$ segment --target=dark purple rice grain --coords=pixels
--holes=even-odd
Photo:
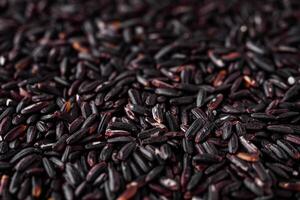
[[[100,174],[106,167],[106,163],[102,162],[101,162],[97,164],[91,168],[86,177],[86,181],[89,182],[93,182]]]
[[[252,143],[243,136],[241,136],[240,135],[239,140],[246,150],[250,153],[254,153],[254,154],[258,153],[258,148]]]
[[[226,140],[231,137],[232,133],[232,123],[228,121],[227,121],[223,124],[222,129],[222,139],[225,140]]]
[[[293,129],[288,126],[282,125],[269,125],[268,127],[267,125],[267,130],[275,132],[284,133],[285,133],[289,134],[294,133]]]
[[[150,137],[157,136],[161,131],[162,133],[162,129],[157,127],[154,128],[153,128],[146,130],[142,131],[139,133],[138,134],[138,138],[143,139]]]
[[[63,184],[62,190],[65,198],[68,200],[73,200],[74,198],[74,192],[71,186],[71,185],[68,184],[68,183],[64,183],[66,184]]]
[[[89,118],[88,116],[84,122],[81,127],[83,128],[87,128],[91,126],[93,124],[97,117],[97,114],[91,114],[90,116],[89,114]]]
[[[286,101],[292,98],[299,93],[300,87],[300,85],[298,84],[295,85],[288,89],[283,98],[282,97],[282,102]]]
[[[155,156],[153,150],[152,150],[146,146],[146,148],[141,146],[140,145],[138,149],[139,151],[143,156],[145,158],[149,160],[149,161],[153,161],[155,158]]]
[[[163,177],[159,179],[160,184],[167,188],[168,189],[172,191],[175,191],[179,189],[179,185],[175,180],[170,178]]]
[[[210,185],[208,189],[208,199],[213,200],[219,199],[219,195],[217,189],[215,185]]]
[[[137,145],[133,142],[129,143],[128,143],[122,147],[118,153],[118,157],[119,159],[124,161],[125,160],[127,159],[134,150],[136,146]]]
[[[10,126],[11,126],[11,117],[7,116],[4,118],[3,118],[0,124],[0,135],[4,135],[8,131]]]
[[[237,157],[233,155],[229,155],[229,154],[226,156],[229,161],[231,162],[237,167],[243,170],[244,171],[248,171],[249,167],[249,165],[246,161],[242,160]]]
[[[118,172],[116,170],[112,165],[110,162],[108,165],[108,179],[109,187],[110,191],[115,192],[119,190],[121,186],[120,180],[120,176]]]
[[[164,167],[162,166],[158,166],[154,168],[150,171],[148,173],[146,176],[145,181],[148,182],[158,177],[159,174],[162,173],[163,169],[164,171]]]
[[[40,102],[33,104],[24,108],[21,110],[21,114],[26,114],[33,113],[39,111],[43,108],[47,106],[49,104],[46,102]]]
[[[211,174],[218,171],[219,170],[224,166],[225,162],[225,160],[219,163],[215,164],[214,164],[205,169],[204,173],[207,174]]]
[[[287,135],[286,136],[285,134],[284,139],[292,143],[299,145],[300,143],[300,137],[298,136],[293,135],[289,134]]]
[[[13,175],[10,182],[9,188],[9,192],[13,194],[17,192],[18,188],[19,184],[20,186],[21,180],[21,173],[17,171],[13,174]]]
[[[25,199],[25,197],[30,193],[30,189],[31,183],[30,185],[30,180],[28,177],[26,180],[25,178],[25,182],[24,180],[21,185],[20,190],[18,193],[17,197],[20,199]]]
[[[78,130],[78,128],[80,128],[85,120],[84,121],[84,117],[80,116],[81,117],[76,118],[74,121],[69,124],[69,132],[72,133],[73,133],[73,132]]]
[[[278,140],[277,139],[276,144],[279,146],[293,158],[298,158],[300,155],[297,149],[293,147],[290,143],[286,142],[283,140]]]
[[[82,165],[85,165],[87,169],[87,164],[91,167],[93,167],[97,162],[97,155],[96,151],[90,151],[87,156],[87,163],[86,165],[85,158],[83,162],[80,162],[84,164]]]
[[[133,177],[130,167],[128,163],[128,161],[124,161],[122,162],[121,163],[121,171],[123,176],[121,177],[123,177],[125,181],[130,182],[133,178]]]
[[[68,147],[67,145],[62,155],[61,160],[62,162],[66,162],[68,159],[69,155],[71,151],[71,146],[68,145]]]
[[[164,160],[166,160],[170,158],[171,158],[172,154],[172,151],[170,145],[166,144],[163,144],[160,148],[160,153],[159,153],[161,158]]]
[[[99,156],[99,160],[103,160],[104,161],[108,160],[111,156],[113,150],[113,146],[111,144],[107,144],[101,151]]]
[[[41,132],[43,133],[48,131],[49,128],[48,127],[46,123],[42,121],[38,121],[36,125],[37,129]]]
[[[195,137],[195,142],[197,143],[202,142],[210,135],[213,128],[214,128],[214,124],[212,123],[206,123],[197,133]]]
[[[182,147],[184,151],[185,152],[189,154],[192,154],[194,150],[193,143],[191,140],[188,140],[184,138],[182,141]]]
[[[134,138],[129,136],[120,136],[118,137],[110,138],[106,141],[109,143],[120,143],[129,142],[133,142],[134,140]]]
[[[28,167],[35,162],[37,162],[41,159],[40,158],[38,155],[34,154],[30,155],[29,155],[25,157],[24,157],[16,164],[14,168],[18,171],[23,171]]]
[[[84,191],[85,193],[86,187],[87,189],[87,185],[86,181],[83,181],[83,182],[79,184],[75,190],[75,196],[77,197],[81,196]]]
[[[119,122],[114,122],[110,123],[108,128],[111,129],[121,130],[125,130],[131,132],[136,132],[138,129],[135,124],[131,123]]]
[[[43,158],[42,161],[43,161],[43,165],[45,169],[45,170],[50,178],[54,178],[56,176],[56,172],[52,164],[47,158]]]
[[[133,153],[133,159],[138,166],[139,166],[142,171],[146,173],[147,172],[149,171],[149,167],[146,162],[146,160],[137,153]]]
[[[202,172],[197,172],[199,173],[195,173],[191,178],[187,186],[187,189],[190,190],[194,189],[197,185],[201,179],[203,175]]]
[[[177,120],[177,118],[174,118],[176,117],[169,112],[166,112],[165,119],[166,117],[166,121],[168,125],[170,131],[175,131],[179,130],[179,126]]]
[[[202,124],[202,120],[200,119],[196,119],[192,124],[187,131],[186,130],[185,137],[188,139],[192,139],[201,128]]]
[[[84,135],[89,131],[87,130],[89,129],[83,128],[79,130],[74,133],[66,139],[66,143],[69,144],[73,144],[75,143],[84,137]]]
[[[134,177],[138,177],[142,175],[144,173],[140,170],[142,169],[139,169],[137,165],[131,160],[129,160],[129,164],[130,168],[133,173]]]
[[[147,144],[162,143],[166,142],[168,139],[166,136],[154,136],[143,140],[142,143],[146,145]]]
[[[0,144],[0,152],[1,154],[5,154],[9,149],[8,143],[4,141],[1,141]]]
[[[103,132],[107,126],[108,121],[110,120],[111,116],[109,113],[105,113],[101,118],[101,120],[98,127],[97,132],[99,134],[103,133]]]
[[[12,115],[14,112],[14,108],[13,107],[9,107],[7,108],[2,112],[0,116],[0,120],[2,120],[6,117]]]
[[[25,125],[19,125],[9,131],[4,137],[4,140],[11,142],[12,141],[24,133],[27,128],[27,126]]]
[[[20,115],[16,115],[12,120],[12,124],[14,125],[18,125],[22,123],[25,123],[26,119],[27,118],[23,115],[19,114]]]
[[[175,89],[165,88],[159,88],[155,90],[155,92],[157,95],[161,95],[171,97],[176,97],[181,95],[181,92]]]
[[[269,165],[267,163],[267,166],[271,171],[277,175],[286,179],[290,178],[289,177],[289,176],[284,170],[277,166]]]
[[[81,179],[81,178],[78,171],[71,163],[67,163],[66,166],[66,177],[67,177],[69,181],[68,181],[71,185],[76,186],[80,183]]]
[[[31,115],[31,116],[27,118],[26,123],[28,124],[32,124],[38,121],[39,117],[39,115],[38,114],[35,114]]]
[[[0,161],[0,170],[2,171],[4,171],[12,166],[11,165],[9,162],[6,162]]]
[[[133,89],[129,89],[128,91],[128,95],[132,103],[133,104],[137,104],[141,105],[142,103],[142,101],[140,95],[138,91]]]
[[[87,102],[83,102],[80,107],[82,115],[85,119],[89,117],[92,113],[91,107],[90,106]],[[70,108],[66,109],[69,110],[69,109]]]
[[[233,153],[232,154],[236,153],[236,151],[237,151],[239,147],[239,143],[238,138],[236,135],[237,134],[233,134],[230,139],[228,143],[228,149],[229,153]]]
[[[193,160],[197,162],[209,163],[213,163],[220,162],[222,159],[223,158],[217,155],[205,153],[206,154],[202,154],[194,157]]]
[[[197,118],[201,118],[203,122],[204,121],[207,121],[208,120],[207,117],[206,113],[202,110],[199,108],[194,108],[191,110],[193,115]]]

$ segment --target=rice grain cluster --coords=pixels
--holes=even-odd
[[[300,199],[300,15],[300,0],[203,0],[122,0],[118,1],[106,0],[0,0],[0,198],[4,200],[32,200],[37,199],[60,200],[95,200],[99,199],[118,200],[181,200],[254,199],[258,200],[279,199]]]

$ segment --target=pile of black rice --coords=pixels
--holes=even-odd
[[[178,0],[122,0],[118,1],[104,0],[1,0],[0,5],[0,195],[2,200],[15,199],[26,200],[37,199],[60,200],[85,199],[151,200],[182,199],[254,199],[258,200],[275,199],[300,199],[300,89],[300,2],[296,0],[208,0],[202,1]]]

